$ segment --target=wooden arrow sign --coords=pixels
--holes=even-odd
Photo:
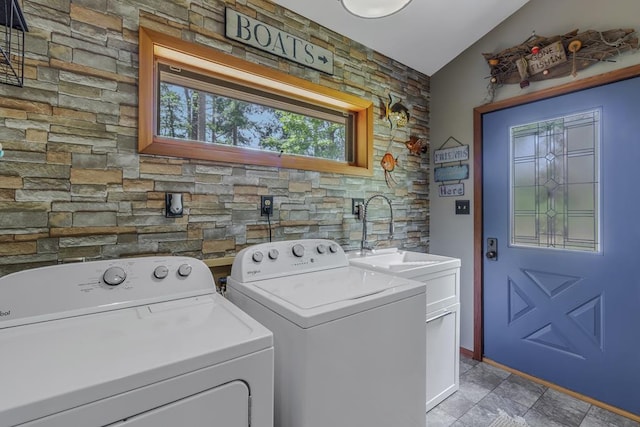
[[[226,37],[261,50],[287,59],[303,65],[333,75],[333,53],[326,49],[250,17],[226,7]]]

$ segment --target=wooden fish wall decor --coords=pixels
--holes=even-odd
[[[405,126],[409,123],[410,115],[408,108],[401,103],[401,99],[394,102],[392,95],[389,93],[389,101],[385,103],[385,117],[389,123],[391,128],[392,129]]]
[[[605,61],[614,62],[610,58],[630,50],[638,48],[638,38],[634,29],[614,29],[602,32],[591,30],[579,33],[577,29],[566,34],[550,37],[541,37],[534,34],[522,44],[504,50],[495,54],[487,53],[483,54],[491,70],[490,84],[494,86],[519,83],[521,88],[529,86],[530,82],[543,80],[571,75],[576,76],[578,71],[596,63]]]
[[[404,105],[400,99],[396,99],[390,94],[388,94],[388,100],[381,98],[381,107],[385,115],[380,117],[387,120],[391,129],[391,133],[387,150],[381,159],[380,165],[383,170],[386,184],[389,188],[393,188],[397,183],[392,174],[398,164],[398,157],[392,154],[392,145],[396,142],[400,142],[406,146],[410,154],[418,156],[428,151],[428,143],[422,139],[415,136],[410,136],[408,141],[394,141],[395,130],[408,126],[410,119],[410,113],[408,108]]]
[[[384,171],[384,175],[385,181],[388,187],[391,188],[394,186],[392,185],[397,183],[391,174],[394,170],[396,165],[398,165],[398,157],[394,157],[390,152],[386,152],[383,156],[380,163],[382,168]]]
[[[405,145],[409,151],[410,155],[420,156],[428,151],[428,143],[422,139],[412,135],[409,140],[404,142],[404,146]]]

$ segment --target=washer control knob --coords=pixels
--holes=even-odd
[[[155,278],[159,279],[163,279],[167,277],[169,271],[167,267],[163,265],[155,268],[153,273]]]
[[[262,252],[257,251],[255,252],[254,252],[252,256],[252,260],[257,263],[259,263],[263,260],[263,256]]]
[[[179,266],[178,271],[178,275],[181,277],[186,277],[190,275],[192,271],[192,267],[188,264],[183,264]]]
[[[316,249],[319,254],[325,254],[326,252],[326,246],[323,244],[319,244]]]
[[[302,257],[304,254],[304,250],[305,252],[304,246],[301,244],[295,244],[292,248],[292,252],[295,257]]]
[[[331,244],[329,247],[330,252],[333,253],[337,253],[338,251],[338,245],[334,244]]]
[[[108,268],[103,275],[103,279],[106,284],[110,286],[115,286],[119,285],[125,281],[126,277],[126,272],[120,267],[114,266]]]
[[[279,254],[278,250],[276,249],[272,249],[268,251],[268,256],[271,260],[275,260],[278,258]]]

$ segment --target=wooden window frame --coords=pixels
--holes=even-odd
[[[182,40],[141,26],[139,33],[139,140],[138,147],[140,153],[244,164],[260,165],[362,176],[373,176],[373,102],[329,88],[256,64],[217,51],[211,48]],[[290,155],[231,146],[206,144],[202,142],[178,140],[158,136],[156,131],[158,102],[156,89],[158,82],[156,66],[157,59],[167,63],[172,63],[205,74],[295,100],[355,114],[354,160],[348,163],[309,157]]]

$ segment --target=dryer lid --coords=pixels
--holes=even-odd
[[[56,320],[11,327],[0,330],[0,379],[11,387],[0,388],[0,427],[20,425],[25,422],[152,384],[170,378],[222,363],[272,347],[274,338],[269,331],[218,294],[212,294]]]
[[[301,327],[306,328],[425,292],[424,283],[367,270],[357,267],[346,267],[290,276],[244,284],[231,281],[229,285],[248,295],[260,303],[267,306]]]

